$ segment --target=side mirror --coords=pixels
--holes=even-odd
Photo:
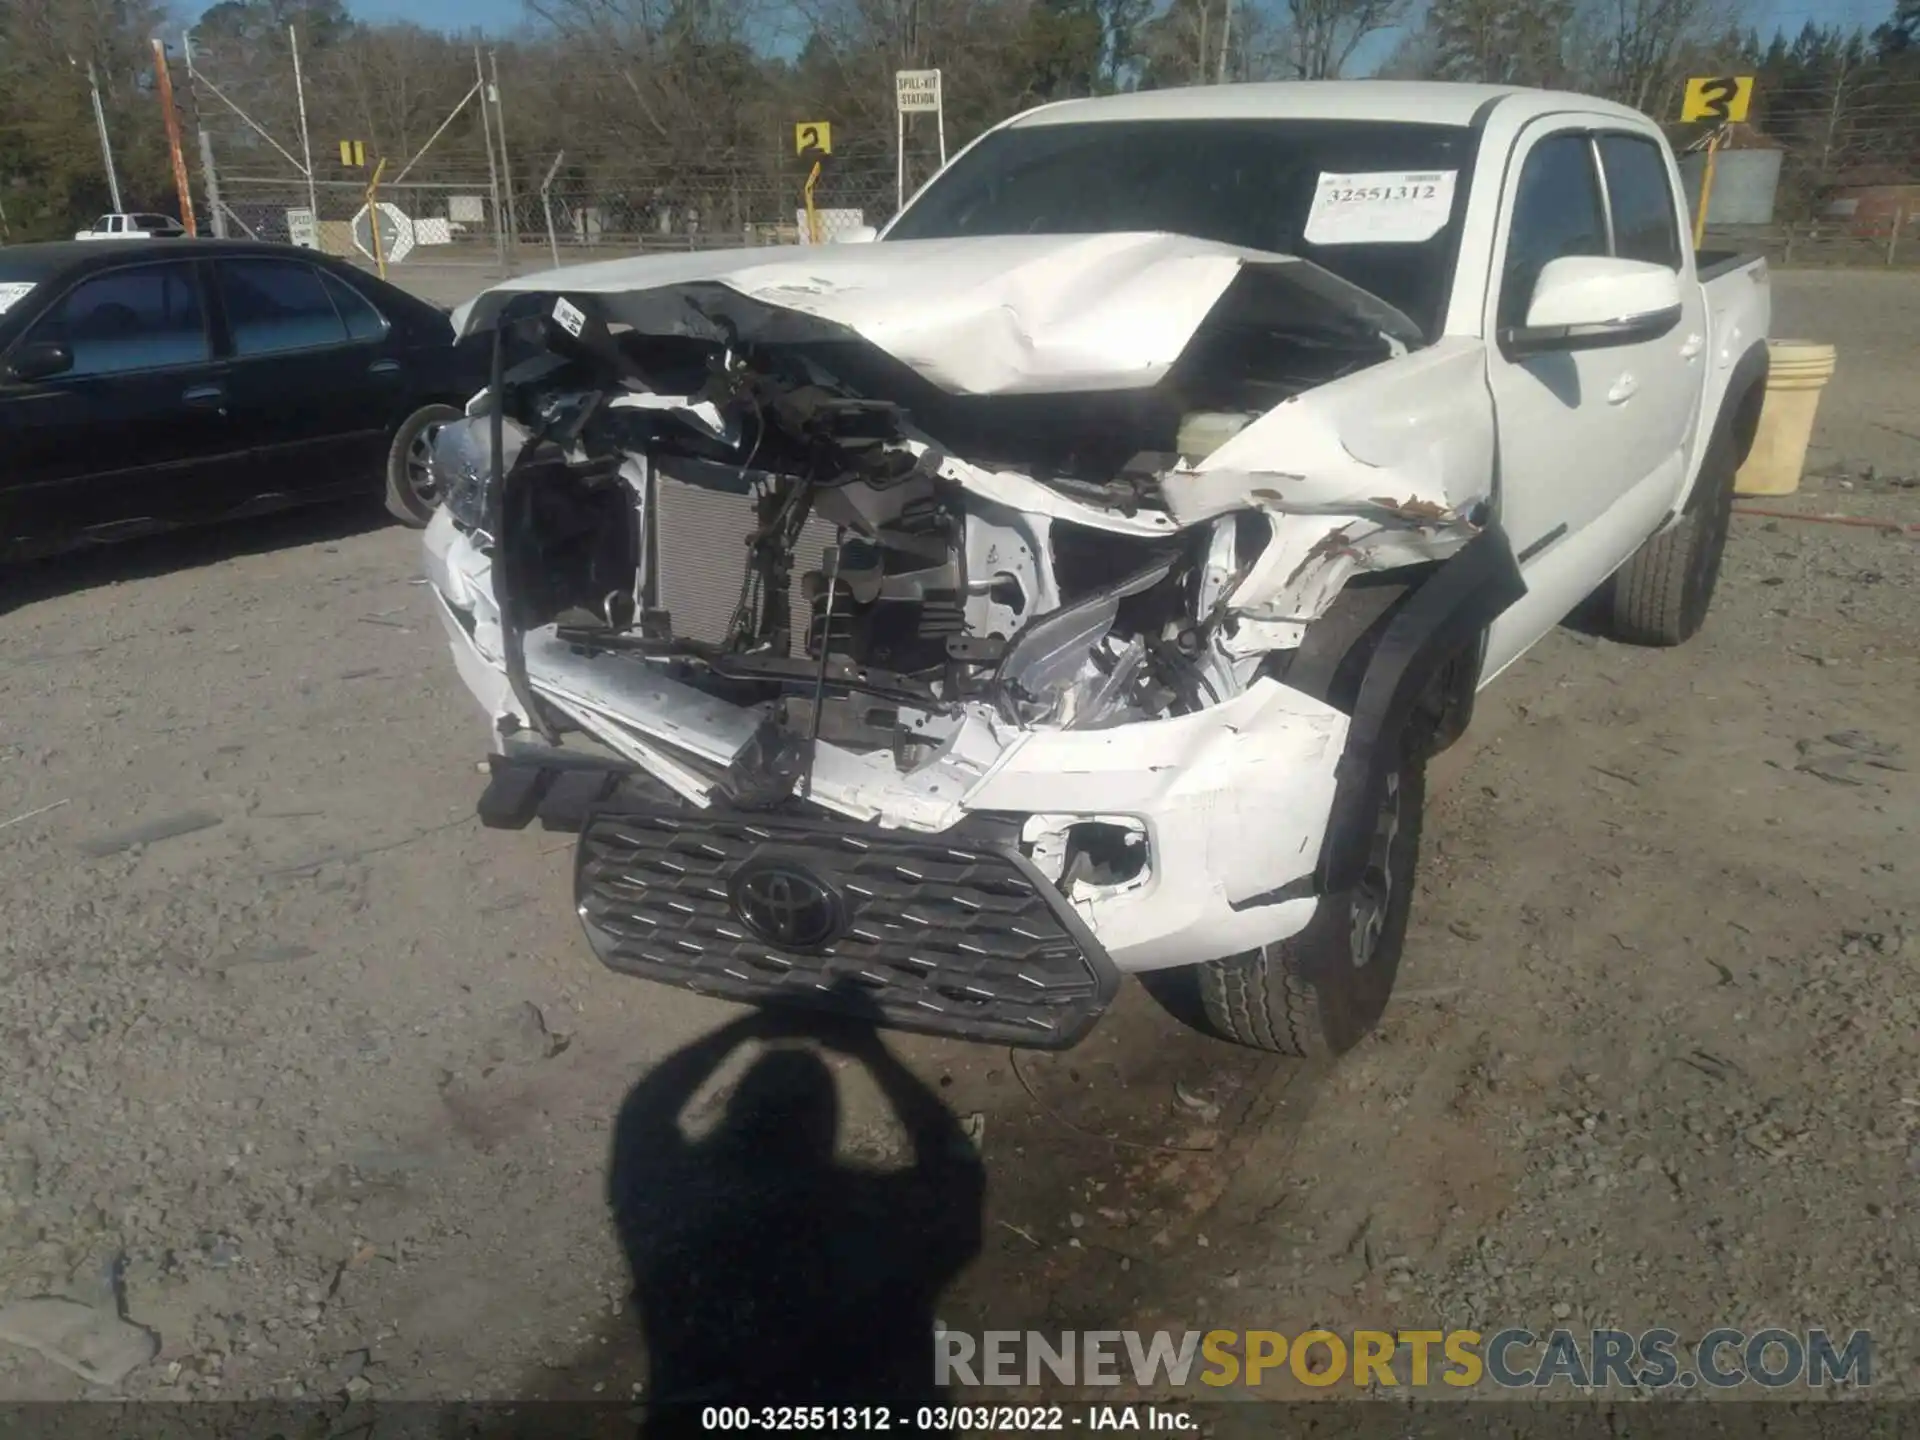
[[[1497,337],[1502,351],[1510,357],[1639,343],[1660,337],[1678,325],[1683,311],[1679,275],[1663,265],[1610,257],[1564,257],[1547,262],[1538,277],[1523,326],[1502,329]]]
[[[833,243],[847,244],[870,243],[878,239],[878,230],[874,227],[862,224],[845,228],[837,233],[833,238]]]
[[[7,364],[6,373],[9,379],[18,382],[31,382],[51,378],[69,371],[75,362],[70,347],[59,343],[43,342],[26,345],[17,350]]]

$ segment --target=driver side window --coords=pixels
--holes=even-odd
[[[1522,165],[1516,193],[1499,298],[1496,324],[1503,329],[1523,325],[1538,277],[1548,261],[1569,256],[1606,256],[1608,248],[1604,210],[1589,141],[1584,133],[1548,135],[1532,147]]]
[[[27,343],[58,343],[70,348],[74,361],[66,376],[81,377],[205,363],[211,358],[196,278],[189,263],[144,265],[108,272],[82,281],[39,321],[27,337]]]

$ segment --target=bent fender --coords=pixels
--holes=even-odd
[[[1335,767],[1336,791],[1316,874],[1323,895],[1353,887],[1364,874],[1374,816],[1382,800],[1387,775],[1397,768],[1413,708],[1444,666],[1527,591],[1505,533],[1492,523],[1449,559],[1407,600],[1388,625],[1369,662],[1354,705],[1345,749]]]

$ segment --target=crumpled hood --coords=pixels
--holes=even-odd
[[[942,389],[956,394],[1054,393],[1145,388],[1161,381],[1233,281],[1250,270],[1277,280],[1301,323],[1366,328],[1409,347],[1422,343],[1418,328],[1399,310],[1306,260],[1163,233],[1070,236],[1032,235],[690,252],[610,261],[517,277],[476,297],[453,313],[461,337],[489,328],[517,292],[596,295],[610,323],[645,332],[776,344],[857,337],[884,351]]]

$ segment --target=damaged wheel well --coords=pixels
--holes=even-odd
[[[1505,533],[1492,524],[1447,561],[1355,581],[1309,630],[1282,677],[1288,685],[1343,710],[1350,718],[1347,745],[1336,767],[1336,794],[1315,878],[1322,894],[1346,889],[1357,881],[1365,863],[1370,824],[1385,776],[1394,771],[1407,744],[1431,749],[1462,729],[1478,682],[1480,644],[1488,626],[1526,591]]]

